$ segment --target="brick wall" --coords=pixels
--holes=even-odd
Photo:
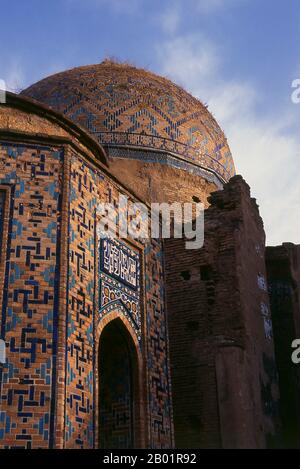
[[[264,259],[264,248],[265,238],[262,224],[255,201],[250,198],[249,188],[241,177],[233,177],[223,190],[213,193],[209,199],[211,205],[205,212],[205,246],[199,250],[186,250],[184,240],[170,240],[165,242],[167,284],[166,282],[170,346],[171,373],[173,394],[175,441],[176,447],[266,447],[274,434],[278,398],[268,297],[266,289],[266,279]]]
[[[207,198],[211,192],[217,190],[216,177],[211,181],[205,179],[203,175],[197,174],[196,170],[201,171],[208,178],[213,176],[209,173],[201,170],[196,166],[184,161],[184,168],[163,164],[163,155],[161,155],[160,162],[156,163],[145,162],[133,159],[121,158],[126,155],[125,150],[119,150],[117,158],[111,158],[111,171],[122,183],[136,194],[140,198],[148,203],[155,202],[166,202],[170,203],[177,202],[192,202],[195,197],[207,206]],[[147,156],[151,156],[151,152],[136,152],[138,154],[142,153]],[[222,184],[218,181],[219,187]]]

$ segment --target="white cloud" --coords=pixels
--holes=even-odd
[[[52,62],[48,61],[45,66],[40,64],[36,64],[29,66],[31,60],[24,58],[23,60],[16,58],[8,60],[0,64],[0,68],[1,72],[0,79],[4,80],[6,85],[6,90],[17,93],[41,79],[72,67],[72,65],[63,61]]]
[[[163,73],[168,75],[179,84],[187,88],[194,93],[197,92],[197,88],[207,83],[208,77],[216,74],[218,66],[218,58],[214,45],[199,35],[192,34],[187,36],[174,38],[165,42],[157,47],[157,51],[161,67]]]
[[[253,116],[240,117],[237,115],[225,125],[226,132],[236,164],[237,171],[243,175],[252,189],[252,193],[257,199],[265,225],[268,244],[279,244],[284,241],[300,242],[300,186],[296,180],[300,170],[300,161],[298,157],[300,145],[300,139],[296,136],[285,135],[285,123],[284,119],[277,118],[273,121],[260,119]]]
[[[300,242],[300,186],[297,181],[300,170],[300,159],[298,155],[300,148],[300,136],[290,133],[294,117],[293,103],[272,117],[265,117],[256,111],[256,104],[262,100],[260,93],[250,82],[226,81],[222,79],[223,51],[200,35],[190,35],[169,40],[159,46],[158,53],[161,71],[200,99],[209,104],[209,108],[225,131],[235,161],[237,172],[241,174],[249,184],[253,195],[257,200],[264,221],[268,244],[280,244],[285,241]]]
[[[23,66],[19,60],[15,59],[16,60],[12,60],[5,64],[5,70],[2,66],[1,69],[3,74],[0,78],[4,80],[6,84],[6,89],[16,93],[23,88],[24,79]]]

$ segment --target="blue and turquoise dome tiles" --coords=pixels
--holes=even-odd
[[[156,75],[150,72],[127,65],[104,60],[101,64],[80,67],[51,76],[33,85],[22,93],[59,111],[84,128],[102,144],[109,147],[131,147],[164,151],[215,173],[221,180],[226,181],[235,174],[233,159],[225,135],[214,118],[203,104],[181,88],[165,78]]]

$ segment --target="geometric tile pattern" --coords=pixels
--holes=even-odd
[[[140,306],[141,302],[140,289],[140,265],[139,254],[134,250],[125,244],[117,240],[105,239],[101,239],[100,243],[99,264],[100,292],[99,296],[100,302],[99,321],[108,312],[114,309],[118,303],[123,309],[124,314],[129,321],[136,333],[140,342],[141,338],[141,315]]]
[[[95,276],[96,268],[96,251],[95,212],[101,191],[101,177],[93,173],[85,163],[74,155],[70,163],[69,232],[68,298],[67,317],[67,339],[66,387],[65,434],[65,448],[90,448],[94,447],[95,401],[94,390],[95,382],[94,371],[96,355],[95,344],[95,321],[94,310],[96,306]]]
[[[118,305],[113,305],[118,313],[126,317],[139,339],[140,353],[146,364],[147,420],[144,424],[150,431],[147,447],[171,447],[171,418],[169,373],[167,357],[167,336],[164,297],[162,244],[160,240],[142,241],[139,249],[125,241],[114,240],[114,260],[119,262],[112,272],[110,265],[111,256],[107,247],[99,245],[96,227],[98,202],[118,204],[120,192],[119,185],[78,155],[55,146],[7,143],[0,144],[0,187],[9,186],[10,202],[9,225],[5,224],[5,260],[6,271],[3,299],[1,306],[1,336],[7,345],[7,363],[0,367],[1,399],[0,422],[0,447],[13,448],[47,448],[55,445],[55,416],[58,406],[64,405],[65,448],[92,448],[97,444],[95,440],[97,420],[96,397],[96,367],[98,360],[97,342],[101,321],[105,316],[105,298],[109,298],[108,308],[114,294]],[[62,197],[62,181],[68,181],[69,187],[68,233],[68,244],[66,328],[65,381],[57,386],[58,370],[58,354],[62,352],[57,339],[62,336],[58,328],[63,316],[58,318],[59,305],[60,271],[61,229]],[[63,174],[63,164],[70,165],[67,174]],[[66,391],[62,401],[61,385]],[[107,296],[105,281],[110,289]],[[133,201],[129,197],[128,206]]]
[[[144,70],[130,66],[109,61],[105,61],[100,64],[80,67],[48,77],[32,86],[21,93],[52,107],[83,127],[105,146],[112,147],[137,147],[141,149],[152,149],[177,155],[182,159],[195,163],[217,174],[224,181],[228,181],[235,172],[232,156],[223,132],[213,117],[202,103],[178,86],[166,79]]]
[[[63,154],[62,149],[35,145],[10,144],[2,142],[0,146],[0,185],[9,185],[11,189],[10,212],[10,221],[8,236],[5,283],[1,314],[1,336],[7,344],[7,363],[0,367],[1,398],[0,425],[0,446],[14,448],[46,448],[52,445],[54,426],[57,338],[58,290],[59,280],[59,258],[57,251],[60,244],[60,220],[61,178]]]
[[[163,266],[163,253],[161,241],[153,239],[145,247],[145,286],[147,321],[147,361],[149,386],[150,404],[149,412],[150,416],[150,438],[149,447],[154,448],[168,448],[172,439],[171,417],[171,403],[170,372],[166,355],[168,347],[167,338],[167,326],[166,322],[164,277]]]
[[[2,242],[2,235],[3,227],[4,219],[3,221],[4,216],[5,204],[5,191],[1,191],[0,189],[0,248],[1,250]]]
[[[147,362],[147,379],[149,407],[147,413],[151,430],[148,446],[159,447],[170,447],[171,435],[171,424],[169,374],[167,358],[167,333],[165,321],[162,248],[160,240],[151,240],[145,243],[144,251],[143,296],[140,285],[140,254],[123,239],[121,243],[114,239],[114,254],[118,260],[121,252],[127,256],[124,264],[128,265],[130,256],[131,274],[126,270],[121,272],[118,267],[114,273],[110,270],[109,264],[110,256],[106,246],[99,244],[96,226],[96,210],[99,202],[117,205],[119,200],[119,187],[93,166],[74,154],[71,161],[70,176],[69,267],[67,323],[66,403],[65,418],[65,446],[71,448],[91,448],[95,446],[96,406],[96,384],[95,367],[98,360],[98,351],[96,347],[99,324],[106,314],[103,308],[106,297],[113,303],[112,292],[117,299],[118,305],[113,304],[114,309],[131,320],[140,341],[141,351]],[[143,297],[146,299],[146,317],[142,312]],[[141,324],[146,323],[146,335],[141,333]],[[106,248],[106,261],[100,258]],[[104,290],[109,282],[109,291]]]

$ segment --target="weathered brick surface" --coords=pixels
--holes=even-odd
[[[266,260],[268,283],[273,322],[275,349],[276,359],[279,375],[280,397],[280,411],[282,426],[282,445],[289,448],[300,447],[300,404],[299,400],[300,390],[300,372],[299,365],[293,363],[291,358],[292,350],[291,345],[294,340],[300,338],[300,307],[299,303],[300,281],[300,246],[289,243],[285,243],[281,246],[273,247],[267,247],[266,252]]]
[[[265,284],[264,244],[265,238],[262,224],[255,201],[250,198],[249,188],[241,177],[235,177],[220,191],[213,193],[208,201],[212,204],[205,212],[205,246],[199,250],[186,250],[184,240],[170,240],[165,242],[167,282],[167,301],[170,343],[170,352],[174,413],[175,443],[177,447],[265,447],[270,435],[274,434],[274,420],[276,416],[276,402],[278,398],[272,337],[271,339],[268,297]]]
[[[207,207],[207,198],[210,193],[218,189],[217,185],[213,182],[206,181],[205,179],[197,174],[191,174],[189,171],[172,167],[158,163],[147,163],[128,159],[112,158],[110,166],[111,172],[140,198],[148,203],[155,202],[166,202],[170,203],[177,202],[187,202],[200,201]]]

